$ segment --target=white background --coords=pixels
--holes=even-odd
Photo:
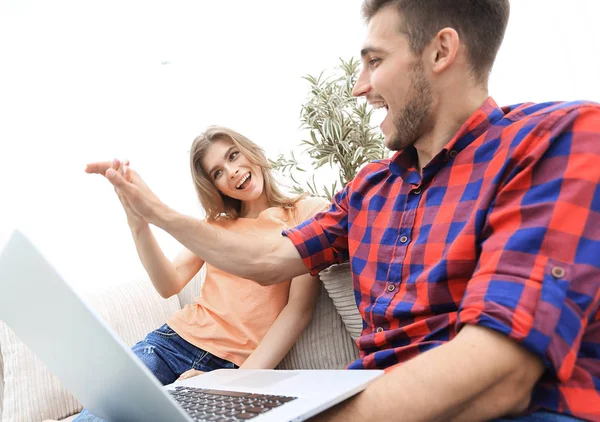
[[[264,147],[270,157],[287,151],[302,139],[298,116],[308,90],[302,75],[315,74],[338,65],[338,58],[358,57],[365,30],[360,13],[361,0],[246,1],[136,0],[126,1],[0,0],[0,239],[5,239],[13,228],[20,227],[77,289],[144,277],[120,204],[107,181],[83,172],[86,162],[126,157],[163,201],[182,213],[202,216],[189,176],[188,152],[192,141],[208,124],[222,124],[236,129]],[[600,35],[597,28],[600,3],[594,0],[512,0],[511,20],[491,78],[490,92],[499,104],[534,101],[587,99],[600,102]],[[173,257],[181,247],[165,233],[155,231],[168,257]]]

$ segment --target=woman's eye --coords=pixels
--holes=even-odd
[[[230,161],[233,161],[238,156],[239,152],[235,151],[230,154]]]
[[[215,179],[215,180],[220,176],[222,172],[221,170],[218,170],[213,173],[213,179]]]

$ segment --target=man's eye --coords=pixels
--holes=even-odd
[[[231,153],[229,159],[230,157],[230,161],[233,161],[238,156],[239,152],[236,151]]]
[[[368,62],[369,66],[372,67],[373,67],[379,64],[380,60],[379,58],[371,58]]]

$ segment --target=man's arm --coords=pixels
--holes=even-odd
[[[285,237],[279,234],[265,238],[235,233],[215,227],[195,218],[180,214],[171,209],[158,199],[133,169],[128,169],[130,180],[126,180],[121,173],[114,170],[111,162],[90,163],[86,169],[88,173],[104,174],[121,196],[125,197],[131,207],[144,219],[169,233],[188,249],[203,260],[226,272],[253,280],[263,285],[274,284],[309,272],[292,242]]]
[[[543,366],[538,358],[505,336],[483,327],[466,325],[452,341],[422,354],[387,373],[375,381],[362,393],[314,419],[314,421],[345,421],[384,420],[390,422],[396,420],[418,421],[445,420],[483,420],[524,411],[529,403],[533,387],[543,372]],[[491,401],[489,392],[496,392]]]
[[[297,250],[289,239],[279,234],[272,235],[267,238],[231,232],[208,224],[195,218],[183,215],[165,207],[157,215],[152,223],[169,233],[190,250],[199,256],[205,261],[226,272],[256,281],[262,285],[275,284],[309,272]]]

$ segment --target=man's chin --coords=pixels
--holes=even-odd
[[[395,133],[391,134],[387,134],[383,133],[384,136],[383,143],[385,147],[391,150],[393,150],[394,142],[396,135]]]
[[[401,151],[413,145],[415,145],[415,142],[406,142],[405,140],[399,139],[396,136],[395,138],[391,138],[388,142],[388,138],[384,138],[384,143],[385,147],[392,151]]]
[[[400,144],[395,136],[389,137],[385,136],[384,139],[384,146],[390,150],[393,151],[398,151],[402,149],[401,147],[400,149]]]

